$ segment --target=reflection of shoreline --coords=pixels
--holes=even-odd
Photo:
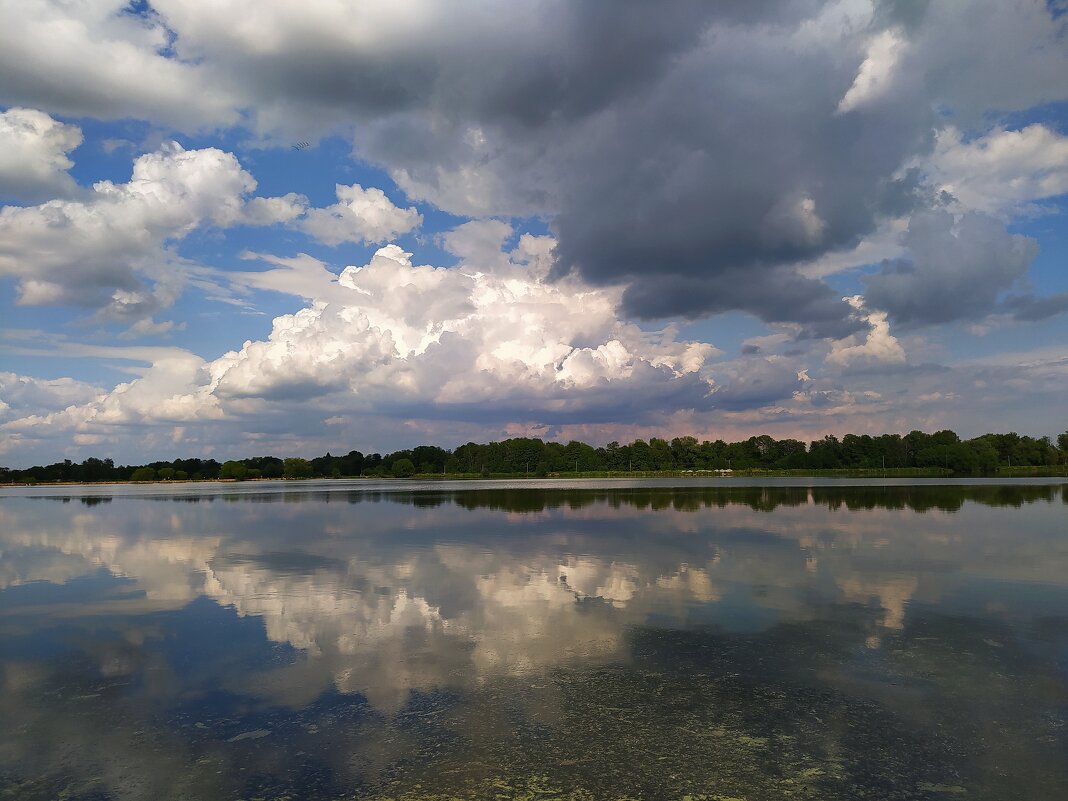
[[[469,510],[480,509],[522,513],[561,509],[579,509],[600,504],[618,508],[625,506],[640,510],[693,512],[704,509],[743,506],[756,511],[770,512],[781,507],[819,506],[832,510],[843,508],[852,511],[877,509],[956,512],[969,502],[992,507],[1017,507],[1032,503],[1068,503],[1068,484],[1002,484],[986,485],[932,484],[847,486],[652,486],[593,488],[578,487],[434,488],[404,489],[397,488],[317,487],[299,486],[291,490],[259,492],[243,484],[243,492],[192,494],[147,493],[131,495],[55,495],[41,494],[10,496],[38,500],[79,501],[87,506],[110,501],[115,497],[193,503],[210,502],[297,503],[313,500],[354,504],[385,502],[422,508],[454,506]]]
[[[1000,485],[991,487],[934,486],[822,487],[734,487],[603,490],[548,490],[540,491],[506,490],[454,491],[437,496],[427,493],[406,493],[404,498],[389,497],[383,492],[383,499],[420,506],[432,506],[450,502],[467,509],[486,508],[508,511],[537,511],[562,506],[580,508],[594,504],[623,505],[654,511],[664,510],[689,511],[736,505],[745,506],[755,511],[772,511],[779,507],[822,506],[830,509],[845,508],[851,510],[880,509],[906,509],[922,512],[932,509],[955,512],[968,501],[991,506],[1018,506],[1039,501],[1052,502],[1059,497],[1068,504],[1068,485],[1018,486]]]
[[[723,475],[713,471],[629,472],[547,476],[539,477],[520,474],[500,474],[489,476],[466,474],[429,475],[419,474],[409,478],[397,478],[389,476],[366,476],[290,479],[279,477],[264,477],[241,479],[155,479],[148,481],[115,480],[87,482],[67,481],[52,481],[29,484],[21,482],[0,482],[0,489],[31,491],[62,487],[131,487],[203,486],[207,488],[290,485],[301,487],[310,485],[340,489],[378,485],[391,490],[407,486],[422,489],[490,489],[510,485],[523,489],[612,488],[656,487],[677,489],[834,487],[839,488],[873,487],[1068,486],[1068,475],[1057,473],[1029,475],[967,476],[919,476],[877,471],[867,474],[845,471],[840,475],[801,472],[788,474],[741,470]],[[0,497],[22,497],[27,492],[20,492],[15,496]]]

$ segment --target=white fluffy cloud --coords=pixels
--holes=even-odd
[[[63,432],[88,437],[85,441],[91,444],[100,441],[99,435],[109,433],[111,426],[135,423],[151,423],[213,419],[221,416],[217,401],[196,390],[204,381],[204,359],[177,348],[156,348],[152,349],[133,349],[132,358],[151,359],[151,367],[143,370],[143,376],[127,382],[121,383],[109,392],[102,393],[88,403],[74,404],[48,414],[34,413],[9,421],[1,427],[5,434],[23,439]]]
[[[75,183],[67,172],[74,164],[67,154],[80,145],[83,139],[81,130],[76,126],[63,123],[38,110],[17,107],[0,112],[0,195],[35,200],[58,195],[71,195],[76,189]]]
[[[306,212],[308,204],[307,198],[296,193],[290,193],[279,197],[259,197],[249,200],[244,209],[243,220],[246,224],[257,226],[264,226],[282,223],[291,223]]]
[[[421,224],[422,216],[412,207],[403,209],[394,205],[380,188],[365,188],[357,184],[349,186],[336,185],[338,203],[325,208],[310,209],[297,225],[300,229],[327,245],[335,246],[345,242],[368,243],[382,243],[393,239],[412,230]]]
[[[391,245],[379,250],[367,266],[347,268],[323,298],[296,314],[276,318],[270,337],[225,355],[211,364],[212,392],[222,398],[311,395],[344,390],[353,403],[375,407],[429,403],[461,406],[475,402],[563,411],[586,403],[583,395],[623,393],[640,388],[652,396],[684,386],[697,404],[710,387],[697,376],[715,349],[708,344],[676,341],[671,330],[651,334],[617,319],[618,292],[590,288],[569,282],[551,284],[530,275],[521,264],[510,263],[510,269],[484,273],[471,264],[455,269],[413,266],[401,248]]]
[[[354,184],[334,186],[339,203],[319,208],[309,206],[308,198],[292,192],[280,197],[259,197],[250,199],[244,206],[241,222],[255,226],[282,224],[297,230],[326,245],[335,246],[345,243],[383,243],[413,231],[421,225],[422,217],[414,207],[401,208],[393,204],[381,189]]]
[[[172,34],[156,14],[140,15],[128,12],[129,4],[121,0],[94,0],[90,2],[58,3],[47,0],[0,0],[0,102],[41,107],[58,114],[115,119],[134,117],[161,121],[190,130],[218,124],[231,124],[239,120],[240,97],[226,91],[205,65],[169,58],[166,53]]]
[[[175,260],[166,245],[182,238],[201,225],[228,226],[241,219],[245,195],[257,185],[233,155],[214,148],[187,151],[173,142],[155,152],[143,155],[135,160],[130,181],[121,185],[107,180],[96,183],[84,199],[54,199],[37,206],[0,208],[0,274],[17,278],[19,302],[26,305],[61,303],[101,309],[106,316],[135,321],[172,302],[180,290],[181,276],[166,267]]]
[[[873,37],[868,44],[866,56],[853,83],[838,105],[838,113],[846,113],[875,100],[890,90],[894,76],[895,69],[902,56],[906,44],[898,30],[886,30]]]
[[[997,130],[966,142],[960,129],[950,126],[939,133],[935,150],[923,165],[934,187],[949,193],[965,208],[990,214],[1016,213],[1027,210],[1032,203],[1068,193],[1068,138],[1043,124],[1034,124],[1018,130]]]
[[[69,378],[47,379],[31,377],[10,372],[0,372],[0,420],[8,418],[58,410],[74,405],[86,404],[104,395],[105,391],[101,387]]]
[[[323,209],[308,208],[308,199],[294,192],[278,197],[248,197],[258,184],[233,154],[216,148],[187,150],[173,141],[134,160],[130,181],[118,184],[106,179],[72,198],[56,198],[35,206],[6,206],[0,209],[0,275],[16,278],[18,302],[23,305],[67,305],[96,309],[98,319],[132,322],[134,334],[159,333],[173,330],[173,324],[151,322],[150,315],[171,305],[180,294],[194,266],[179,258],[175,245],[197,228],[284,224],[304,231],[328,245],[344,242],[381,242],[412,230],[423,219],[414,208],[399,209],[377,188],[337,186],[340,203]],[[47,178],[45,154],[50,153],[53,165],[64,166],[62,153],[81,137],[77,128],[61,125],[42,113],[21,111],[0,118],[0,139],[6,125],[34,125],[35,134],[16,134],[42,152],[27,168]],[[0,171],[4,171],[7,157],[0,155]]]
[[[120,385],[104,397],[50,414],[24,417],[5,424],[5,430],[29,437],[35,431],[97,433],[111,425],[205,420],[263,413],[266,401],[313,401],[318,408],[406,416],[413,410],[462,418],[474,408],[481,417],[528,413],[565,418],[579,412],[610,417],[641,415],[658,408],[708,407],[713,387],[705,367],[717,350],[709,343],[677,340],[673,327],[651,332],[617,319],[618,289],[593,289],[573,280],[548,283],[536,270],[551,243],[528,235],[493,273],[466,261],[456,268],[417,266],[394,244],[380,249],[366,266],[347,268],[336,278],[308,256],[291,262],[277,260],[275,269],[246,276],[250,284],[287,289],[314,298],[302,311],[277,317],[267,340],[251,341],[209,363],[178,349],[139,349],[136,355],[153,363],[140,378]],[[457,237],[476,236],[482,223],[474,223]],[[498,256],[504,233],[498,229]]]
[[[906,359],[905,350],[891,332],[886,312],[866,310],[863,296],[856,295],[845,299],[858,311],[858,316],[863,318],[870,326],[865,335],[853,335],[847,338],[833,342],[831,351],[826,358],[827,362],[842,366],[880,362],[889,363],[904,363]]]

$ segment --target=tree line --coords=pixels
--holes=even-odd
[[[1011,467],[1047,467],[1068,464],[1068,431],[1058,436],[1055,444],[1049,437],[1035,438],[1015,433],[984,435],[964,441],[954,431],[944,430],[931,434],[918,431],[900,434],[829,436],[807,443],[794,439],[777,440],[765,434],[736,442],[698,440],[694,437],[638,439],[628,444],[612,442],[601,448],[577,441],[562,443],[532,438],[514,438],[482,444],[471,442],[451,450],[429,444],[384,455],[353,450],[339,457],[329,453],[312,459],[263,456],[227,461],[193,458],[134,465],[117,465],[110,459],[89,458],[78,464],[70,460],[22,469],[0,468],[0,483],[82,482],[288,478],[388,477],[405,478],[417,475],[547,475],[596,472],[642,473],[663,471],[842,470],[938,470],[959,475],[986,475]]]

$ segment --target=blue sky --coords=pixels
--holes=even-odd
[[[1068,30],[1062,4],[1031,0],[930,4],[852,0],[638,7],[522,0],[503,16],[493,3],[367,2],[362,4],[245,2],[58,3],[37,0],[0,7],[0,461],[13,466],[100,454],[128,462],[179,456],[314,455],[329,450],[390,450],[428,441],[448,445],[520,434],[598,442],[653,436],[746,437],[952,428],[965,435],[1006,430],[1049,436],[1065,430],[1068,381]]]

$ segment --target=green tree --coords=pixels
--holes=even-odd
[[[312,474],[312,465],[308,460],[297,457],[292,457],[284,460],[283,473],[283,477],[289,479],[298,479],[309,478]]]
[[[406,458],[402,458],[395,461],[392,466],[392,475],[397,478],[408,478],[415,474],[415,466],[411,459]]]
[[[156,470],[150,467],[142,467],[135,470],[131,475],[130,480],[133,481],[152,481],[156,480]]]
[[[670,443],[670,449],[674,464],[677,468],[684,469],[692,468],[696,466],[699,458],[699,444],[697,439],[691,436],[675,437]]]
[[[176,470],[172,467],[161,467],[157,472],[159,478],[163,480],[170,480],[174,478]]]
[[[627,458],[628,470],[632,469],[642,471],[655,469],[649,444],[645,440],[637,439],[627,446]]]
[[[248,474],[248,469],[246,465],[238,461],[231,460],[224,463],[221,468],[219,476],[221,479],[244,480]]]
[[[981,437],[962,443],[971,450],[972,455],[969,460],[968,467],[969,472],[976,473],[989,473],[996,470],[998,463],[998,454],[996,448],[986,439]]]
[[[673,457],[671,449],[667,441],[659,438],[650,438],[648,445],[653,469],[662,470],[670,470],[674,468]]]

